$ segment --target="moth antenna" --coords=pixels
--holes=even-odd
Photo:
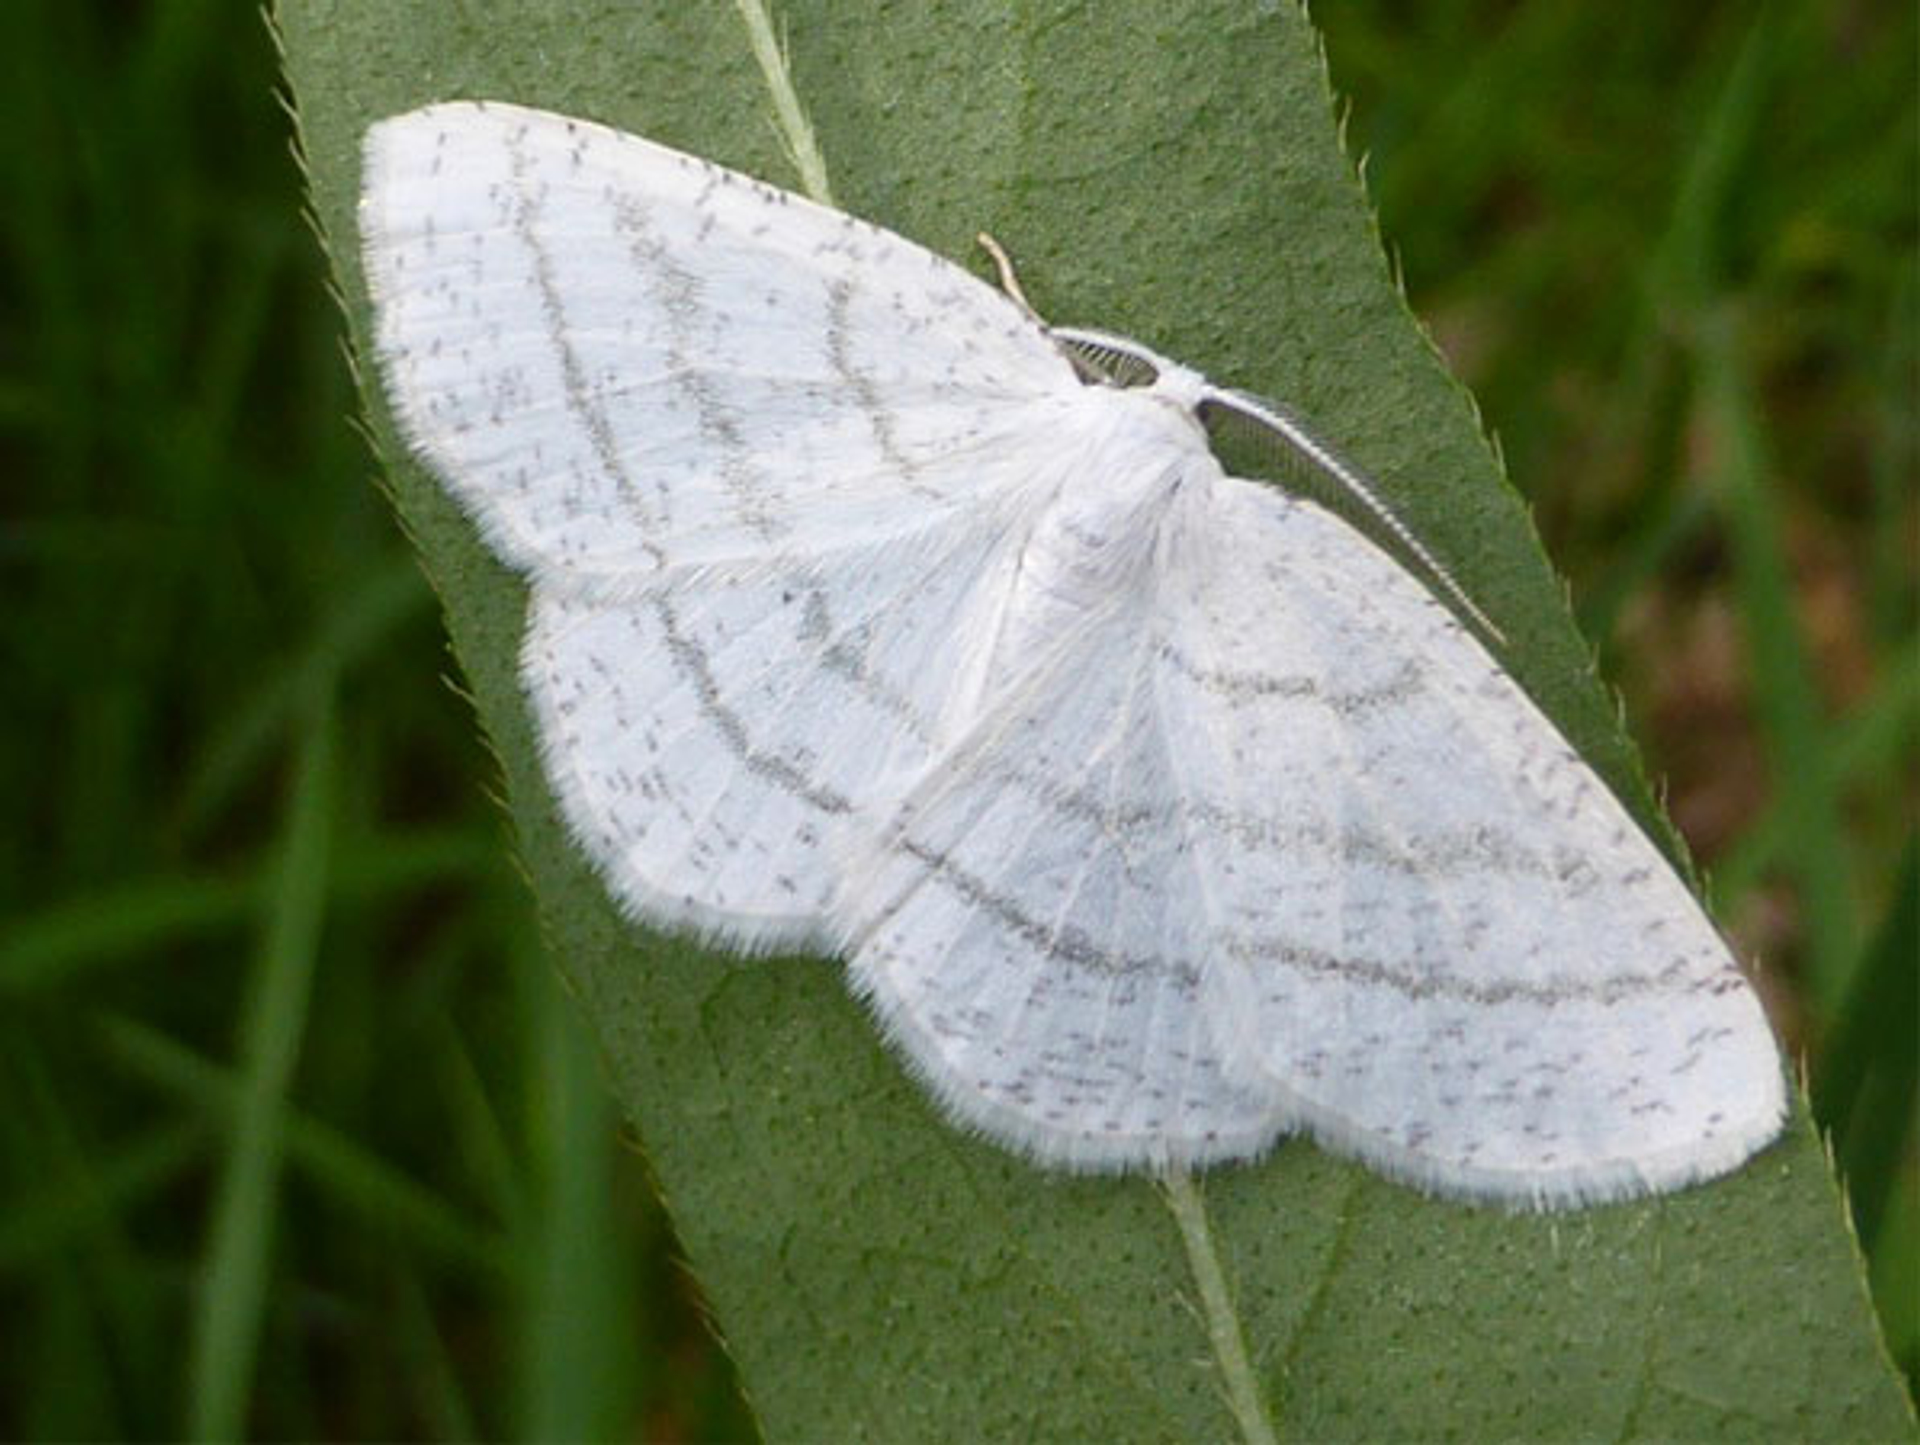
[[[1044,321],[1026,297],[1018,281],[1014,266],[1006,250],[990,233],[983,231],[976,235],[976,243],[988,254],[994,265],[1002,290],[1037,324],[1045,325]]]
[[[1508,645],[1505,634],[1466,592],[1464,588],[1379,495],[1371,479],[1315,435],[1296,416],[1270,401],[1238,391],[1213,389],[1209,398],[1223,411],[1277,446],[1283,458],[1334,482],[1365,509],[1370,515],[1439,585],[1482,633],[1502,647]]]

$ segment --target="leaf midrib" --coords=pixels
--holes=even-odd
[[[1250,1364],[1246,1346],[1247,1330],[1213,1238],[1203,1193],[1183,1170],[1168,1172],[1156,1194],[1167,1208],[1181,1236],[1204,1318],[1203,1333],[1226,1407],[1246,1445],[1278,1445],[1271,1409]],[[798,171],[803,193],[822,205],[835,205],[826,163],[782,47],[773,40],[778,31],[763,0],[735,0],[761,72],[785,150]],[[1087,1338],[1098,1338],[1098,1331],[1087,1330]]]

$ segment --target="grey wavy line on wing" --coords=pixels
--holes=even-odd
[[[610,482],[637,508],[643,548],[656,564],[665,566],[665,557],[658,547],[645,539],[645,528],[652,519],[649,509],[621,465],[612,427],[603,410],[593,406],[583,364],[570,339],[564,305],[555,276],[552,259],[534,227],[540,209],[532,189],[526,182],[527,157],[519,133],[508,141],[509,173],[514,183],[512,218],[514,232],[529,253],[548,341],[559,367],[566,405],[586,431],[593,456]]]
[[[665,636],[669,652],[726,746],[748,770],[826,813],[849,813],[851,803],[836,791],[823,788],[784,759],[758,750],[740,716],[725,701],[713,675],[709,652],[683,630],[677,612],[666,595],[655,595],[649,600]],[[531,189],[520,183],[515,227],[531,258],[550,343],[558,359],[568,403],[592,441],[596,459],[622,494],[636,495],[633,483],[614,446],[611,424],[589,388],[571,344],[563,304],[553,278],[552,260],[533,227],[536,208]],[[525,156],[516,139],[511,148],[515,178],[519,181]],[[737,427],[729,426],[718,433],[721,445],[740,446]],[[697,406],[707,390],[690,379],[681,383]],[[675,305],[691,306],[691,290],[680,290],[677,301],[661,300],[671,315]],[[656,544],[642,539],[642,548],[664,568],[667,560]],[[684,277],[689,286],[698,285],[693,278],[663,259],[660,265]],[[634,246],[643,248],[647,243],[635,217]],[[682,360],[670,347],[669,360]],[[648,265],[643,250],[635,255]]]
[[[880,387],[871,373],[855,364],[850,348],[849,309],[857,288],[849,279],[837,278],[828,285],[827,358],[835,373],[857,403],[884,460],[905,480],[910,491],[935,501],[947,502],[945,494],[921,480],[922,466],[901,448],[893,421],[883,401]]]
[[[1373,959],[1343,956],[1282,939],[1246,940],[1219,932],[1214,940],[1230,955],[1277,965],[1292,972],[1339,978],[1364,987],[1387,989],[1413,1000],[1437,999],[1483,1005],[1526,1003],[1546,1008],[1583,1001],[1607,1007],[1653,992],[1723,994],[1745,986],[1737,970],[1729,964],[1675,989],[1693,965],[1685,955],[1676,955],[1668,965],[1655,973],[1625,971],[1591,979],[1544,983],[1515,979],[1470,983],[1444,977],[1437,962],[1422,970],[1396,968]],[[1139,974],[1198,981],[1203,965],[1163,955],[1119,953],[1099,947],[1082,930],[1072,926],[1050,927],[1026,914],[1015,901],[951,859],[952,854],[899,833],[888,846],[922,863],[928,874],[1052,961],[1090,972],[1116,976]],[[888,913],[897,912],[909,896],[905,893]]]
[[[950,854],[898,834],[890,845],[925,865],[931,875],[948,884],[955,893],[1004,925],[1024,942],[1049,959],[1088,971],[1109,975],[1144,974],[1173,977],[1197,987],[1202,974],[1196,965],[1156,955],[1125,955],[1101,948],[1082,930],[1070,925],[1051,927],[1026,915],[1006,895],[995,892],[985,880],[953,863]]]
[[[723,700],[707,651],[680,631],[678,615],[665,595],[650,600],[665,633],[670,655],[692,684],[698,701],[731,751],[749,771],[824,812],[843,815],[852,812],[851,801],[836,790],[818,784],[788,760],[757,748],[743,719]]]
[[[653,234],[643,200],[627,192],[609,193],[617,230],[627,236],[628,250],[654,301],[667,320],[666,354],[674,388],[692,405],[700,432],[719,454],[719,479],[737,502],[740,522],[759,535],[771,539],[786,530],[767,512],[763,495],[766,479],[755,470],[736,414],[726,405],[705,369],[693,365],[691,322],[706,313],[700,303],[703,280],[677,262],[669,248]],[[717,184],[729,184],[727,172],[709,168]],[[659,488],[664,508],[671,495],[665,487]],[[514,140],[516,159],[519,155],[517,135]]]
[[[1323,691],[1318,678],[1307,673],[1273,674],[1227,669],[1202,668],[1168,640],[1160,642],[1158,656],[1191,681],[1208,692],[1231,701],[1271,697],[1318,702],[1337,715],[1349,718],[1405,702],[1425,691],[1425,673],[1416,659],[1405,659],[1388,681],[1374,686],[1356,688],[1341,692]]]
[[[1487,872],[1568,879],[1593,870],[1583,859],[1567,856],[1550,864],[1511,839],[1482,828],[1396,840],[1354,825],[1334,836],[1318,825],[1287,825],[1278,820],[1202,800],[1182,798],[1121,808],[997,754],[977,757],[973,764],[984,776],[1011,783],[1064,818],[1097,823],[1108,836],[1171,826],[1177,819],[1200,824],[1247,847],[1278,851],[1322,852],[1332,848],[1348,861],[1363,861],[1409,875],[1438,877]],[[821,592],[810,596],[807,638],[817,644],[822,668],[842,678],[870,703],[896,717],[918,742],[931,747],[938,739],[908,696],[867,665],[864,657],[848,644],[870,626],[837,628]],[[1339,712],[1344,694],[1321,695],[1302,689],[1297,696],[1322,701]],[[1381,701],[1376,690],[1355,692],[1354,703]]]
[[[1333,976],[1387,988],[1415,999],[1442,998],[1490,1006],[1519,1002],[1549,1007],[1568,1002],[1592,1002],[1606,1007],[1649,992],[1724,994],[1745,986],[1737,970],[1728,965],[1692,979],[1687,978],[1696,961],[1681,953],[1655,973],[1624,972],[1577,983],[1542,984],[1511,979],[1475,984],[1443,982],[1438,972],[1448,960],[1435,958],[1423,969],[1401,970],[1370,960],[1342,956],[1284,939],[1246,940],[1222,936],[1218,941],[1224,952],[1243,960],[1276,963],[1295,972]]]
[[[919,717],[910,697],[890,685],[882,676],[868,667],[865,652],[849,644],[871,630],[871,619],[858,627],[836,632],[824,591],[815,588],[808,593],[799,636],[819,646],[819,661],[823,671],[842,678],[866,701],[893,716],[916,742],[931,750],[937,743],[932,729]]]

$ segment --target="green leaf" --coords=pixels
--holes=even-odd
[[[1215,1170],[1194,1190],[1042,1172],[943,1124],[825,961],[739,962],[624,926],[555,820],[514,676],[524,597],[429,476],[403,454],[377,395],[368,398],[399,506],[423,553],[501,764],[552,952],[600,1039],[612,1078],[768,1435],[781,1439],[1233,1439],[1416,1436],[1895,1436],[1913,1425],[1875,1338],[1859,1264],[1821,1148],[1801,1111],[1787,1138],[1728,1181],[1655,1201],[1540,1217],[1431,1201],[1295,1141],[1258,1166]],[[1379,478],[1392,502],[1507,634],[1511,668],[1615,787],[1666,838],[1553,576],[1473,414],[1399,297],[1338,131],[1315,35],[1293,4],[1177,0],[1123,8],[786,6],[774,16],[839,205],[960,258],[983,227],[1008,244],[1043,315],[1128,332],[1223,379],[1287,400]],[[795,187],[767,83],[735,7],[390,6],[373,0],[283,0],[279,15],[319,214],[364,357],[369,321],[353,229],[360,135],[371,120],[440,98],[501,98],[593,117]]]

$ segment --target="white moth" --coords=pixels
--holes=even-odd
[[[1731,1170],[1778,1133],[1786,1110],[1781,1065],[1760,1005],[1720,937],[1667,861],[1470,630],[1388,553],[1325,509],[1222,471],[1203,424],[1236,419],[1351,489],[1361,480],[1287,416],[1121,338],[1045,327],[1001,292],[903,238],[698,159],[582,121],[503,105],[454,102],[386,120],[368,132],[360,216],[382,374],[403,432],[530,590],[522,670],[551,784],[577,841],[632,918],[752,952],[835,952],[891,1039],[951,1116],[1043,1162],[1082,1169],[1169,1168],[1248,1158],[1294,1130],[1437,1193],[1553,1205],[1668,1189]]]

